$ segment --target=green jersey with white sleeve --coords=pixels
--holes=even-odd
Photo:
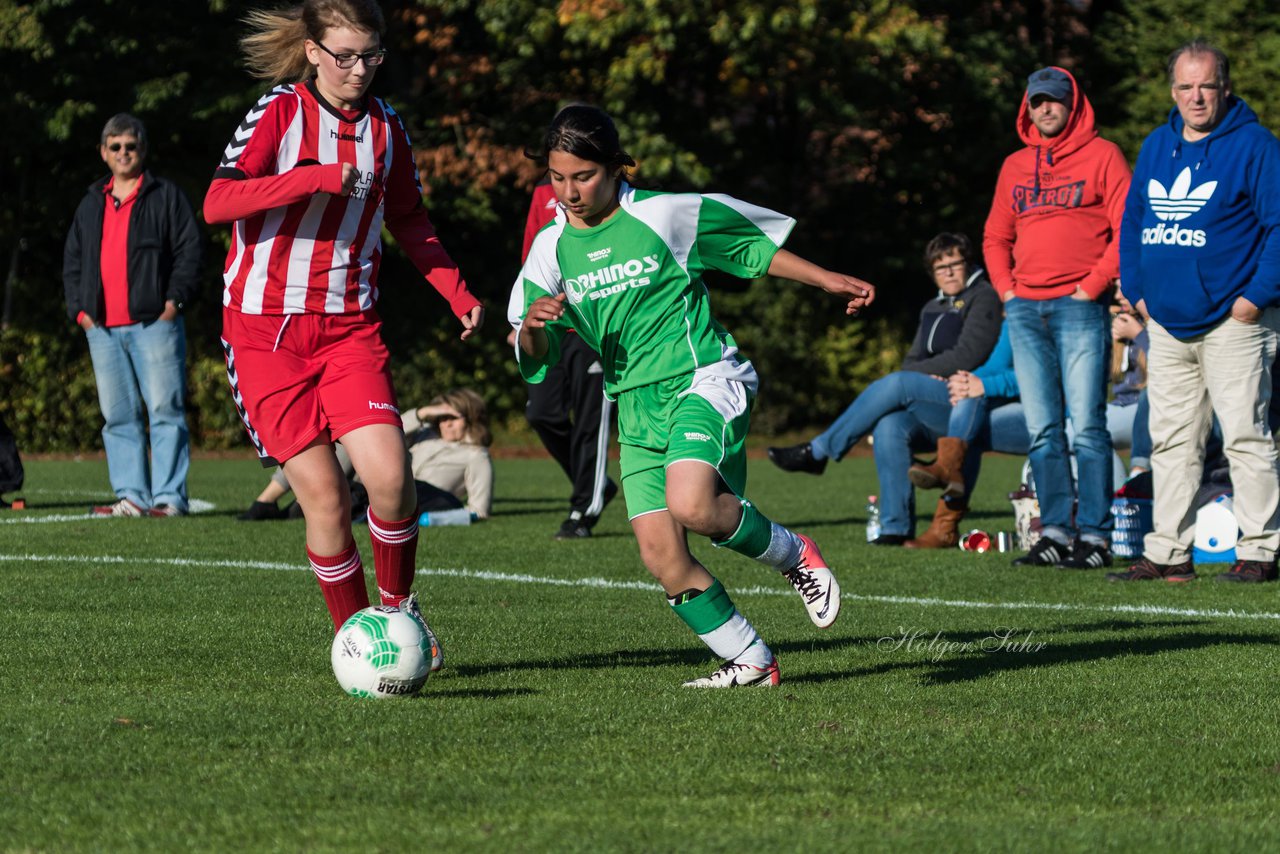
[[[549,347],[543,359],[535,359],[516,347],[521,373],[528,382],[539,383],[559,358],[559,339],[571,328],[602,356],[606,392],[612,398],[625,391],[693,372],[716,374],[745,382],[755,391],[756,377],[750,363],[739,357],[735,340],[711,315],[708,292],[701,275],[710,268],[748,279],[763,276],[796,222],[790,217],[723,195],[654,192],[635,189],[624,182],[619,187],[619,209],[606,221],[592,228],[572,228],[563,210],[537,234],[510,298],[507,318],[518,331],[530,304],[539,297],[566,294],[566,315],[546,327]]]

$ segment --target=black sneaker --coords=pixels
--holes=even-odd
[[[870,541],[870,545],[881,546],[900,546],[911,538],[905,535],[886,534],[882,534],[875,539]]]
[[[804,443],[799,445],[784,447],[767,447],[768,458],[777,466],[785,471],[796,472],[804,472],[819,475],[824,472],[828,462],[826,458],[819,460],[814,458],[810,443]]]
[[[1103,544],[1081,539],[1077,539],[1072,546],[1070,555],[1064,560],[1057,564],[1060,568],[1069,569],[1097,569],[1111,567],[1113,562],[1110,550]]]
[[[285,518],[285,513],[273,502],[254,501],[248,509],[236,518],[240,521],[253,521],[276,520]]]
[[[1013,560],[1012,566],[1058,566],[1071,554],[1069,547],[1043,535],[1033,546],[1027,555]]]
[[[1264,561],[1238,560],[1230,571],[1217,575],[1215,580],[1220,581],[1240,583],[1263,583],[1277,580],[1277,567],[1275,561]]]
[[[1194,581],[1197,577],[1193,564],[1190,560],[1177,564],[1160,564],[1141,556],[1128,570],[1122,572],[1108,573],[1105,579],[1111,582],[1146,581],[1164,581],[1174,583]]]
[[[570,517],[564,521],[554,536],[555,540],[561,541],[588,538],[592,537],[591,528],[583,517]]]

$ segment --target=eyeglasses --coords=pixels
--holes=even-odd
[[[939,276],[952,271],[959,272],[963,272],[967,263],[963,259],[946,264],[941,264],[933,267],[932,271],[935,276]]]
[[[384,62],[387,53],[386,49],[381,48],[377,50],[364,53],[335,53],[317,41],[317,46],[335,59],[336,64],[339,69],[349,69],[355,66],[358,61],[363,61],[366,68],[376,67]]]
[[[109,151],[113,152],[119,152],[122,148],[127,152],[134,152],[139,149],[139,144],[135,142],[125,143],[115,142],[106,146]]]

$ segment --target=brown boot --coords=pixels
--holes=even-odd
[[[914,486],[921,489],[944,489],[944,498],[962,498],[965,493],[962,472],[963,463],[969,444],[961,439],[950,437],[943,437],[938,440],[937,455],[935,462],[927,466],[916,464],[909,467],[908,476]]]
[[[941,498],[938,502],[934,517],[929,527],[923,535],[918,538],[906,541],[903,546],[910,549],[936,549],[956,547],[959,541],[958,526],[968,508],[966,500],[954,499],[949,502],[946,498]]]

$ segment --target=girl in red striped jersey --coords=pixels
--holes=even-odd
[[[276,85],[255,104],[233,135],[205,198],[206,221],[235,223],[224,275],[224,347],[230,381],[240,414],[265,466],[282,463],[305,515],[307,551],[336,628],[368,602],[363,570],[350,528],[350,495],[331,443],[340,440],[370,493],[369,526],[381,602],[417,611],[410,593],[417,542],[416,499],[376,306],[383,224],[461,321],[463,340],[479,329],[484,312],[439,241],[425,210],[408,136],[396,112],[367,92],[382,58],[383,14],[372,0],[309,0],[294,8],[249,13],[250,34],[241,41],[249,69]]]

